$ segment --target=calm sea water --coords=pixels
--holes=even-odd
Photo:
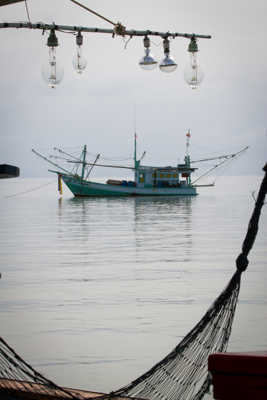
[[[214,188],[199,189],[200,195],[193,198],[169,198],[75,199],[64,186],[63,198],[59,198],[56,179],[18,179],[0,181],[0,261],[2,277],[0,281],[0,307],[1,335],[24,358],[41,372],[61,385],[103,391],[114,390],[136,378],[167,354],[198,321],[226,285],[235,270],[235,260],[240,251],[254,203],[251,193],[258,189],[262,177],[222,177]],[[267,263],[266,258],[267,208],[266,204],[263,209],[258,236],[250,257],[249,269],[243,275],[240,296],[229,347],[230,351],[267,350]]]

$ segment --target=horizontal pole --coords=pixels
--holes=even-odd
[[[81,161],[76,161],[68,160],[69,163],[80,164],[94,166],[103,167],[114,168],[118,168],[134,170],[137,168],[124,166],[114,165],[98,164],[85,162]]]
[[[53,29],[59,31],[77,32],[94,33],[99,33],[115,35],[114,29],[109,29],[95,28],[83,26],[75,26],[52,24],[41,23],[19,22],[5,22],[0,24],[0,29],[7,28],[14,28],[21,29],[19,28],[32,29],[49,30]],[[125,30],[123,33],[124,36],[131,36],[129,37],[138,36],[158,36],[163,38],[172,37],[182,37],[190,39],[193,37],[197,38],[206,39],[211,39],[211,35],[204,35],[192,33],[166,32],[162,32],[146,30]]]

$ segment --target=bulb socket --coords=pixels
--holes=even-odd
[[[83,42],[83,37],[80,31],[79,31],[76,37],[76,42],[77,46],[82,46]]]
[[[54,29],[51,29],[50,32],[47,42],[47,46],[50,47],[57,47],[58,45],[58,40],[56,36],[55,31]]]
[[[167,55],[170,53],[170,43],[168,38],[164,38],[163,43],[164,54]]]
[[[150,47],[150,39],[146,36],[145,36],[143,41],[144,45],[144,46],[146,49]]]
[[[193,36],[190,41],[188,48],[188,52],[193,53],[199,52],[198,51],[198,47],[197,42],[195,37]]]

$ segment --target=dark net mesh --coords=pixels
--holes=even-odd
[[[38,393],[39,398],[43,398],[45,399],[51,396],[69,399],[83,399],[80,396],[60,387],[46,378],[27,363],[5,342],[3,338],[0,338],[0,398],[9,399],[17,399],[24,398],[25,393]]]
[[[35,370],[18,355],[4,340],[0,338],[0,397],[8,399],[11,393],[13,399],[20,398],[22,391],[29,393],[39,391],[42,395],[38,398],[44,398],[46,394],[55,398],[77,399],[94,398],[103,398],[131,396],[145,399],[172,400],[200,400],[207,391],[210,385],[207,368],[208,356],[215,352],[225,352],[230,335],[240,287],[240,280],[242,272],[247,268],[248,262],[247,257],[254,243],[258,229],[258,224],[267,189],[267,163],[264,169],[265,175],[260,188],[253,213],[249,223],[247,233],[242,246],[242,251],[236,261],[237,269],[227,286],[198,323],[174,349],[167,356],[148,371],[128,385],[118,390],[105,395],[91,393],[90,396],[62,388],[46,378]]]
[[[170,353],[150,370],[127,386],[113,394],[120,395],[125,395],[144,398],[166,400],[201,399],[209,387],[209,381],[207,367],[209,355],[214,352],[221,352],[225,351],[231,331],[232,324],[240,286],[240,273],[236,272],[226,288],[216,300],[201,320],[174,349],[171,353]]]

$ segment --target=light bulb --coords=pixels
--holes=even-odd
[[[73,67],[76,72],[80,74],[84,71],[87,65],[87,61],[82,55],[82,51],[83,37],[80,31],[79,31],[76,37],[76,53],[73,59]]]
[[[170,73],[176,70],[177,66],[176,62],[170,57],[170,51],[169,40],[166,36],[166,38],[164,38],[163,43],[164,55],[165,55],[164,59],[160,62],[159,67],[162,72]]]
[[[190,52],[190,62],[185,69],[184,74],[184,78],[191,88],[194,89],[198,88],[202,81],[204,77],[204,74],[200,67],[198,63],[197,57],[197,53],[195,52]]]
[[[84,71],[87,65],[87,61],[82,55],[82,51],[81,46],[77,46],[77,51],[73,59],[73,67],[76,72],[80,74]]]
[[[140,59],[139,64],[142,69],[147,70],[147,71],[152,70],[156,67],[157,63],[153,56],[150,52],[150,41],[149,37],[145,36],[143,41],[145,50],[145,55]]]
[[[49,87],[54,88],[60,83],[62,79],[64,74],[64,70],[62,66],[60,65],[56,59],[56,48],[54,47],[49,47],[49,58],[48,63],[44,64],[42,70],[42,74],[44,79],[48,85]]]
[[[177,65],[173,59],[169,57],[168,53],[160,63],[159,67],[162,72],[170,73],[171,72],[175,71],[177,67]]]
[[[147,71],[152,70],[157,66],[157,62],[154,58],[152,54],[151,55],[150,50],[151,49],[147,48],[145,50],[145,56],[144,56],[140,59],[139,64],[142,69],[147,70]]]
[[[45,64],[42,69],[42,74],[44,79],[51,88],[55,88],[61,81],[63,77],[64,71],[62,66],[57,62],[56,57],[56,47],[58,46],[58,42],[57,38],[55,34],[55,29],[51,29],[47,42],[47,45],[49,49],[49,56],[48,63]]]

